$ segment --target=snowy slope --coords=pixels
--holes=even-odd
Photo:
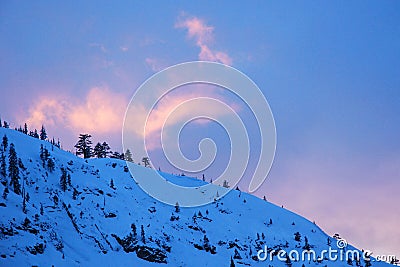
[[[328,236],[317,226],[304,218],[273,204],[242,192],[234,190],[217,202],[202,207],[192,208],[181,208],[178,212],[174,207],[158,202],[143,192],[132,178],[124,161],[113,159],[95,159],[85,160],[52,146],[48,142],[35,139],[13,130],[0,128],[0,140],[6,134],[10,143],[15,143],[16,151],[25,168],[20,168],[21,184],[30,197],[25,214],[22,207],[22,196],[14,193],[11,189],[6,199],[0,197],[0,266],[194,266],[230,266],[232,256],[235,266],[321,266],[349,266],[346,261],[329,261],[327,257],[318,261],[281,261],[276,258],[271,261],[258,261],[257,252],[266,246],[271,249],[296,250],[301,254],[306,244],[306,236],[311,249],[317,252],[328,248],[337,249],[337,240]],[[43,166],[39,154],[41,144],[48,149],[56,167],[53,172]],[[192,178],[175,176],[164,174],[167,180],[180,184],[198,186],[205,182]],[[71,185],[64,193],[60,188],[61,167],[66,168],[71,177]],[[371,262],[373,266],[387,266],[384,262]],[[137,176],[145,172],[144,167],[137,167]],[[301,235],[299,243],[293,237],[297,231]],[[369,265],[361,258],[359,266]],[[0,195],[6,187],[0,183]],[[111,178],[115,184],[114,188],[110,187]],[[144,239],[140,232],[143,225]],[[347,250],[354,249],[348,245]],[[356,267],[356,261],[351,262]]]

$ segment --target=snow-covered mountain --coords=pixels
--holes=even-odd
[[[345,240],[338,240],[325,234],[317,225],[300,216],[266,201],[234,189],[223,198],[203,207],[189,208],[173,207],[157,201],[142,191],[131,176],[124,161],[115,159],[83,159],[53,146],[48,142],[39,140],[10,129],[0,128],[0,140],[6,134],[9,146],[0,149],[6,157],[7,173],[6,177],[1,176],[0,195],[0,266],[210,266],[371,266],[390,266],[385,263],[373,261],[340,259],[346,252],[355,250],[351,245],[342,248]],[[8,172],[9,163],[8,159],[11,143],[15,145],[17,157],[21,159],[18,165],[22,194],[17,195],[13,190]],[[163,174],[165,178],[177,183],[181,182],[195,186],[205,182],[192,178]],[[339,259],[335,260],[327,252],[320,257],[323,250],[329,251],[336,250]],[[145,168],[137,166],[137,175],[145,175]],[[292,258],[279,254],[285,250]],[[50,155],[42,156],[46,148]],[[53,161],[55,167],[49,166],[49,161]],[[3,194],[7,186],[10,193]],[[59,183],[64,173],[65,180]],[[314,251],[317,259],[312,259]],[[303,261],[302,254],[307,256]]]

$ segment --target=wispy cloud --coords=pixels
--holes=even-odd
[[[106,47],[102,44],[100,43],[90,43],[89,46],[95,48],[99,49],[101,52],[106,53],[107,51]]]
[[[146,64],[149,66],[152,71],[157,72],[165,68],[166,66],[160,62],[161,61],[155,58],[150,58],[150,57],[145,59]]]
[[[214,61],[223,63],[227,65],[232,65],[232,59],[227,53],[219,51],[213,50],[211,47],[211,45],[214,40],[214,36],[213,32],[215,27],[207,25],[202,19],[197,17],[187,16],[186,14],[182,14],[178,19],[175,25],[175,28],[182,28],[187,30],[188,37],[195,40],[197,46],[201,49],[198,56],[200,60]]]

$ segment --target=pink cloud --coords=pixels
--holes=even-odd
[[[38,101],[34,105],[34,106],[29,109],[29,116],[21,121],[27,121],[27,123],[37,129],[40,129],[41,125],[44,124],[51,126],[55,125],[60,121],[64,121],[67,115],[65,103],[62,98],[58,97],[48,96],[44,96]]]
[[[127,103],[126,99],[122,95],[112,92],[107,88],[94,87],[89,91],[84,102],[74,106],[68,116],[69,123],[74,129],[83,131],[100,133],[119,132],[121,131],[123,118]]]
[[[227,65],[232,65],[232,59],[227,53],[213,50],[210,46],[214,39],[214,27],[206,25],[204,21],[196,17],[188,17],[184,15],[178,19],[178,21],[175,25],[176,28],[180,28],[187,29],[188,33],[188,37],[196,41],[196,45],[200,48],[199,59],[202,60],[220,62]]]
[[[30,125],[35,128],[40,129],[41,125],[57,127],[57,126],[68,129],[74,133],[85,132],[103,134],[121,132],[123,117],[127,103],[126,98],[122,95],[111,91],[106,87],[95,87],[90,89],[83,101],[71,96],[51,96],[51,95],[39,97],[35,103],[28,111],[28,113],[22,121],[26,121]]]

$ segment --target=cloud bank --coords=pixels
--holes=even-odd
[[[101,134],[115,133],[121,131],[123,117],[127,103],[126,99],[123,95],[110,91],[108,87],[93,87],[88,92],[86,96],[83,100],[70,96],[53,96],[49,95],[39,97],[38,99],[29,110],[27,115],[24,120],[31,126],[40,129],[42,124],[52,127],[66,128],[75,133],[85,132]]]

